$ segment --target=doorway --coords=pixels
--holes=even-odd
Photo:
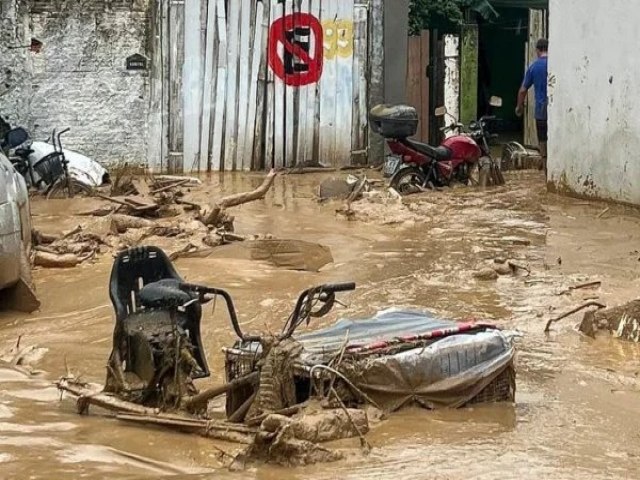
[[[525,8],[498,8],[499,19],[490,21],[479,19],[478,76],[478,116],[487,115],[496,115],[500,120],[494,127],[495,131],[500,134],[501,141],[514,141],[523,142],[524,123],[522,118],[516,116],[517,93],[522,82],[527,58],[526,53],[529,34],[529,10]],[[503,100],[503,106],[497,110],[489,105],[490,96],[500,96]]]

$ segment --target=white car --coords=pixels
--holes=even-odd
[[[31,221],[28,189],[25,180],[15,169],[7,157],[0,151],[0,306],[18,310],[31,312],[39,308],[39,302],[36,297],[31,278],[31,272],[28,254],[31,243]]]

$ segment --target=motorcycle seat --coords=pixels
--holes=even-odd
[[[142,287],[139,292],[139,298],[140,302],[145,308],[156,309],[165,309],[176,308],[184,305],[193,299],[191,295],[180,288],[180,282],[175,279],[164,279],[147,284]]]
[[[446,147],[442,146],[434,147],[430,145],[413,140],[405,139],[404,142],[411,148],[415,150],[436,160],[443,161],[451,159],[452,153],[450,149]]]

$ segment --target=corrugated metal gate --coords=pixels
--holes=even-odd
[[[367,3],[350,0],[172,0],[159,0],[162,22],[156,22],[161,45],[155,56],[162,64],[162,74],[156,76],[156,82],[162,80],[164,93],[155,92],[159,112],[149,134],[164,132],[163,141],[168,148],[158,147],[159,167],[175,171],[246,170],[320,163],[338,167],[351,164],[354,157],[366,153],[367,140],[369,23]]]

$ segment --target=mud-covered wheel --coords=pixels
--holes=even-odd
[[[76,197],[86,197],[93,196],[95,193],[92,187],[84,183],[72,178],[70,181],[71,196]],[[63,178],[57,181],[50,189],[47,194],[47,199],[52,199],[69,198],[69,189],[67,186],[66,180]]]
[[[409,167],[397,171],[390,180],[389,186],[395,190],[401,195],[407,195],[423,191],[427,180],[426,176],[418,167]]]
[[[470,166],[469,164],[465,163],[458,167],[454,173],[454,177],[456,181],[463,185],[468,186],[473,184],[471,177],[471,173],[474,166]]]

